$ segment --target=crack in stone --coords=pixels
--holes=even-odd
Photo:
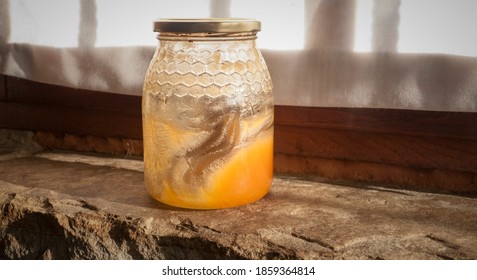
[[[222,232],[213,228],[206,226],[199,226],[205,229],[209,230],[215,233],[222,234]]]
[[[89,210],[95,211],[99,211],[98,207],[97,207],[94,205],[89,203],[84,200],[77,200],[81,203],[81,207]]]
[[[292,232],[291,235],[292,236],[299,239],[303,240],[307,242],[318,244],[320,246],[328,249],[334,251],[336,251],[334,247],[331,245],[327,243],[320,240],[314,239],[301,235],[298,234],[294,232]]]
[[[436,254],[436,256],[444,260],[455,260],[455,258],[445,255],[441,254]]]
[[[440,243],[446,247],[451,249],[456,250],[460,249],[460,246],[452,243],[448,241],[434,236],[430,234],[429,234],[425,236],[427,238],[437,242]]]
[[[198,229],[192,222],[189,218],[182,218],[181,217],[179,225],[178,223],[175,228],[180,231],[187,231],[198,232]]]

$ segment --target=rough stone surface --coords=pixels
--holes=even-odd
[[[0,159],[0,259],[477,259],[477,199],[465,197],[407,191],[347,182],[332,182],[320,179],[303,179],[276,176],[270,194],[256,203],[232,209],[201,211],[178,209],[163,205],[150,198],[144,187],[141,161],[117,159],[60,153],[19,153]]]

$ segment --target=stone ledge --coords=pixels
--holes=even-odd
[[[258,202],[238,208],[209,211],[194,211],[174,208],[158,203],[149,196],[144,187],[142,162],[138,160],[110,158],[104,156],[41,152],[41,148],[31,140],[32,133],[0,130],[0,259],[477,259],[477,199],[466,197],[391,189],[367,184],[275,176],[270,194]]]
[[[332,182],[320,179],[307,180],[276,176],[270,194],[256,203],[232,209],[205,211],[194,211],[172,208],[154,201],[145,190],[140,161],[97,157],[60,153],[39,153],[35,155],[23,153],[15,157],[5,157],[0,162],[0,259],[477,259],[477,199],[465,197],[389,189],[371,185],[346,182]]]

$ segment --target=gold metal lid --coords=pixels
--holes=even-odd
[[[248,32],[257,32],[261,30],[261,24],[258,20],[243,18],[172,18],[157,19],[153,25],[154,32],[166,32],[189,33],[225,33]]]

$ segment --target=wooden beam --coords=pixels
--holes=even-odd
[[[424,136],[445,137],[461,139],[470,139],[477,140],[477,113],[408,110],[392,109],[360,108],[332,108],[310,107],[276,106],[275,123],[284,126],[296,126],[316,128],[323,128],[340,129],[352,131],[374,132],[379,133]]]
[[[41,83],[13,77],[6,76],[6,89],[8,93],[8,100],[11,102],[27,104],[38,104],[45,105],[68,108],[83,108],[89,110],[95,110],[119,112],[126,114],[130,114],[134,115],[141,114],[141,97],[119,94],[81,89],[77,89],[60,86]]]
[[[38,131],[61,133],[69,133],[83,135],[142,139],[141,111],[141,97],[79,89],[75,89],[66,87],[35,82],[23,79],[6,76],[6,87],[8,94],[8,103],[0,104],[0,127],[14,128]]]
[[[325,159],[339,159],[349,161],[356,161],[389,164],[400,166],[410,166],[418,168],[449,169],[471,172],[477,173],[477,141],[473,140],[453,139],[446,137],[439,137],[431,136],[423,137],[396,133],[392,134],[327,128],[325,129],[319,128],[284,126],[277,124],[275,128],[275,151],[280,153],[305,157],[317,157]]]
[[[142,139],[141,114],[132,115],[120,112],[104,110],[88,110],[90,109],[36,104],[20,103],[10,102],[6,103],[0,102],[0,127],[37,131],[61,133],[69,133],[83,135],[130,138],[137,139]]]

